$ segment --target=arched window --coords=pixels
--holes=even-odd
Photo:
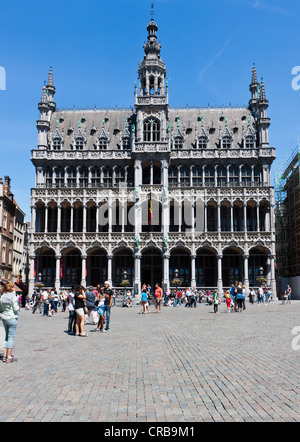
[[[88,171],[85,167],[81,167],[80,170],[79,179],[80,187],[88,187]]]
[[[229,173],[229,182],[231,186],[238,186],[239,184],[239,167],[235,166],[230,166]]]
[[[122,146],[123,150],[130,150],[131,148],[131,146],[130,137],[127,136],[123,138],[122,142]]]
[[[103,181],[104,187],[112,187],[113,181],[113,172],[111,167],[105,167],[103,171]]]
[[[125,182],[125,172],[123,168],[119,166],[115,169],[115,184],[118,185]]]
[[[242,169],[242,184],[245,186],[251,186],[251,168],[248,166],[243,166]]]
[[[59,137],[55,137],[54,139],[53,137],[52,144],[52,149],[55,150],[61,150],[62,142],[61,138]]]
[[[150,95],[154,95],[155,93],[155,80],[153,76],[152,75],[149,79],[149,85]]]
[[[252,136],[247,136],[244,141],[244,145],[246,149],[253,149],[255,146],[254,140]]]
[[[208,141],[206,137],[201,136],[201,137],[198,138],[198,148],[201,149],[206,149],[208,144]]]
[[[201,187],[202,185],[202,167],[200,166],[195,166],[194,168],[193,166],[192,179],[193,187]]]
[[[84,139],[80,137],[78,137],[77,139],[76,137],[75,144],[75,149],[78,150],[83,150],[84,146]]]
[[[93,167],[91,170],[91,183],[92,187],[100,187],[101,181],[101,172],[99,168],[97,167]]]
[[[67,183],[68,187],[76,187],[76,169],[74,168],[68,168],[68,174]]]
[[[221,166],[219,167],[218,168],[218,186],[225,187],[227,184],[227,168],[225,166]]]
[[[98,142],[98,146],[99,150],[106,150],[108,145],[108,141],[106,137],[102,136],[100,138],[99,136]]]
[[[189,187],[190,185],[190,169],[187,167],[181,167],[180,170],[180,183],[181,187]]]
[[[215,186],[215,171],[213,167],[212,166],[208,166],[206,167],[205,168],[205,186],[209,186],[210,187]]]
[[[169,185],[170,187],[174,187],[178,185],[178,171],[177,167],[173,167],[169,168],[169,180],[168,178]]]
[[[256,186],[260,186],[261,184],[261,180],[262,182],[261,178],[262,174],[261,172],[261,168],[257,166],[255,166],[254,169],[254,183]]]
[[[55,170],[56,177],[55,179],[55,183],[56,187],[63,187],[64,185],[64,169],[61,167],[57,167]]]
[[[159,142],[160,140],[160,121],[157,119],[153,118],[149,118],[144,121],[144,142]]]
[[[174,149],[182,149],[183,147],[183,138],[180,136],[176,136],[174,139]]]
[[[222,143],[222,148],[225,149],[230,149],[232,145],[232,141],[230,137],[226,136],[224,138],[223,136]]]

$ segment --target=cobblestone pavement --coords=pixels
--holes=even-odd
[[[108,334],[93,333],[94,325],[86,324],[87,338],[70,336],[66,333],[68,313],[59,312],[53,319],[22,310],[17,331],[14,352],[19,361],[10,365],[0,362],[0,421],[64,422],[68,421],[147,422],[256,421],[300,421],[300,350],[297,346],[297,335],[292,335],[292,330],[300,325],[300,301],[285,306],[275,301],[265,306],[248,305],[245,312],[227,314],[223,303],[218,314],[212,314],[213,307],[202,304],[195,309],[164,307],[161,314],[155,314],[153,305],[149,315],[141,315],[139,306],[128,309],[113,307],[111,319],[111,330]]]

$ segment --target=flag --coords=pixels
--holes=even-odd
[[[37,257],[35,257],[34,262],[34,278],[36,278],[37,274]]]
[[[153,214],[152,205],[152,195],[150,194],[149,210],[149,225],[153,224],[152,223]]]
[[[277,269],[277,258],[275,255],[274,260],[275,269]]]
[[[60,279],[63,279],[63,275],[64,277],[63,272],[63,257],[61,257],[60,260]]]

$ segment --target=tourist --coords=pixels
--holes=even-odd
[[[243,295],[244,297],[242,305],[243,303],[243,310],[247,309],[246,308],[245,302],[246,296],[246,289],[245,285],[241,286],[243,287]]]
[[[126,303],[127,301],[127,307],[130,308],[132,307],[132,304],[131,291],[128,291],[127,294],[127,298]]]
[[[54,312],[57,313],[57,311],[59,299],[56,288],[53,288],[51,293],[52,297],[51,306],[52,304],[51,314],[53,310],[53,315],[54,317]]]
[[[291,304],[292,294],[292,290],[290,286],[291,285],[287,285],[286,293],[287,295],[288,304]]]
[[[255,292],[253,288],[250,288],[249,296],[249,300],[252,305],[254,304],[255,298]]]
[[[141,298],[141,314],[146,314],[147,312],[146,306],[147,302],[147,291],[146,289],[142,289]]]
[[[160,287],[158,283],[156,283],[155,286],[155,313],[158,313],[158,309],[160,314],[161,311],[161,304],[163,295],[163,291],[161,287]]]
[[[86,322],[92,315],[93,324],[96,325],[98,324],[98,315],[96,305],[97,297],[94,291],[93,287],[89,287],[89,288],[86,293],[86,307],[87,311],[86,316]]]
[[[104,284],[103,295],[104,293],[105,300],[104,305],[106,320],[106,325],[105,330],[108,331],[110,330],[110,322],[111,310],[113,299],[113,291],[110,287],[110,285],[109,281],[106,281]]]
[[[42,314],[42,295],[39,289],[34,295],[34,303],[32,311],[32,314],[34,314],[38,307],[40,314]]]
[[[72,287],[71,290],[68,295],[67,300],[67,309],[69,313],[68,330],[68,334],[75,334],[75,324],[76,320],[75,305],[75,287]]]
[[[190,298],[189,307],[195,306],[193,307],[196,308],[197,306],[196,300],[197,294],[196,288],[194,286],[193,290],[190,291]]]
[[[262,285],[258,288],[257,294],[258,304],[259,306],[262,302],[265,306],[264,301],[264,293]]]
[[[4,328],[5,334],[3,362],[7,363],[11,363],[15,361],[14,357],[12,354],[12,350],[14,346],[14,340],[16,332],[18,322],[18,318],[20,309],[18,298],[14,289],[14,282],[8,282],[4,285],[3,292],[1,295],[0,302],[0,310],[2,314],[2,320]]]
[[[228,289],[225,293],[225,297],[227,309],[227,313],[230,313],[231,311],[231,297],[230,292]]]
[[[245,298],[244,299],[243,291],[243,287],[241,283],[240,282],[237,288],[237,292],[235,298],[237,305],[237,312],[242,312],[243,310],[243,302]]]
[[[86,297],[84,289],[82,286],[76,286],[75,291],[75,311],[76,315],[75,328],[75,336],[79,336],[84,337],[89,336],[84,332],[85,320],[85,315],[86,307],[85,305]]]
[[[64,291],[61,294],[62,310],[62,312],[65,312],[66,311],[66,307],[67,293],[68,292]]]
[[[218,311],[218,307],[220,302],[219,298],[218,291],[215,289],[213,293],[213,299],[214,309],[214,313],[219,313]]]
[[[98,290],[97,301],[98,303],[97,308],[97,312],[99,316],[98,324],[96,330],[95,329],[96,332],[107,333],[107,332],[104,328],[104,324],[105,304],[105,297],[102,289],[98,285]]]
[[[43,307],[43,316],[49,316],[49,308],[50,298],[49,300],[50,294],[50,290],[44,290],[42,294]]]

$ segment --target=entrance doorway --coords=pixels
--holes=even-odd
[[[152,295],[154,292],[155,284],[158,283],[162,288],[163,268],[163,262],[161,252],[160,250],[153,248],[149,248],[143,252],[142,256],[141,265],[141,283],[146,285],[150,284],[152,291]]]

